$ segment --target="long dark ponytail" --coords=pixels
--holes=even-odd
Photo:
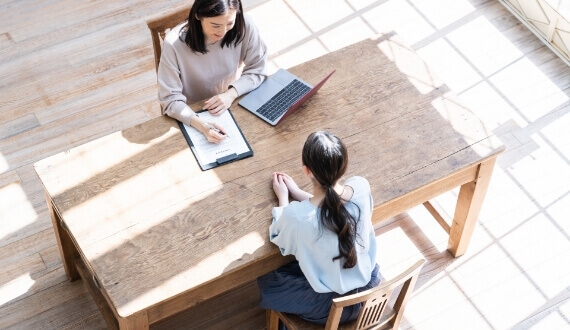
[[[359,217],[355,218],[348,211],[345,206],[345,201],[341,197],[334,189],[335,183],[343,176],[346,171],[348,163],[348,154],[345,145],[338,137],[331,133],[324,131],[320,131],[311,134],[307,139],[304,146],[302,154],[302,162],[312,173],[316,181],[324,188],[326,192],[325,196],[320,205],[320,222],[323,227],[337,234],[339,243],[339,251],[340,255],[333,258],[333,261],[339,259],[344,259],[343,268],[351,268],[355,266],[357,261],[355,246],[357,233],[357,224]]]

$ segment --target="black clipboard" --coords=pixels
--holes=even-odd
[[[232,135],[226,138],[242,138],[247,150],[237,153],[228,154],[216,159],[214,162],[208,162],[199,158],[201,158],[196,146],[193,142],[186,128],[187,126],[181,122],[177,121],[182,132],[199,165],[203,171],[245,158],[253,156],[253,151],[250,146],[241,129],[235,120],[231,112],[228,108],[226,111],[229,115],[235,127],[232,131]],[[207,110],[202,110],[197,112],[197,114],[208,112]],[[218,145],[223,149],[223,144]],[[236,137],[236,132],[239,132]],[[193,131],[195,129],[190,127]]]

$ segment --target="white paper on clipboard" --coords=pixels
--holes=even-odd
[[[218,160],[233,154],[237,156],[252,153],[251,149],[236,122],[230,112],[230,110],[227,110],[219,116],[213,116],[207,111],[199,112],[199,116],[202,121],[210,123],[216,123],[225,129],[227,136],[221,143],[217,144],[208,142],[205,136],[199,131],[185,124],[182,125],[188,137],[191,141],[189,141],[198,160],[202,168],[208,164],[216,164]]]

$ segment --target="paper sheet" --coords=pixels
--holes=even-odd
[[[226,138],[219,144],[210,143],[201,132],[185,124],[183,125],[195,148],[196,155],[201,164],[206,164],[215,163],[217,159],[235,153],[238,155],[250,151],[248,146],[229,110],[218,116],[213,116],[207,111],[199,113],[200,120],[210,123],[216,123],[225,129],[227,134]]]

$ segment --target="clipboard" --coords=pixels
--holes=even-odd
[[[245,158],[253,156],[253,151],[250,146],[229,109],[219,116],[213,116],[206,110],[197,111],[197,115],[206,122],[214,122],[220,124],[227,131],[227,137],[221,144],[215,144],[208,142],[203,134],[197,130],[179,121],[177,122],[199,165],[203,171]]]

